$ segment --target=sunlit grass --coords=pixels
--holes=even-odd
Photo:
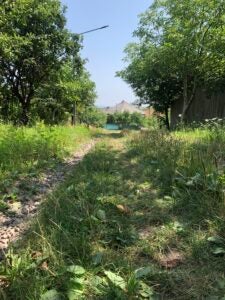
[[[49,291],[55,291],[60,299],[75,299],[194,299],[223,298],[225,291],[224,258],[225,246],[224,239],[225,213],[224,200],[224,167],[225,139],[222,128],[216,131],[202,130],[170,133],[157,130],[134,134],[108,133],[99,134],[103,140],[92,152],[88,154],[67,180],[54,191],[42,205],[42,209],[30,233],[16,251],[18,255],[9,255],[8,265],[2,267],[2,273],[5,277],[6,286],[3,293],[10,299],[38,299]],[[85,270],[83,276],[67,273],[68,266],[81,265]]]
[[[83,143],[84,143],[91,138],[91,132],[86,128],[81,126],[76,128],[63,126],[58,126],[50,127],[40,124],[34,127],[30,128],[15,127],[10,125],[2,125],[0,127],[0,211],[5,211],[7,208],[7,198],[15,200],[17,199],[17,188],[15,187],[15,183],[23,179],[24,183],[29,176],[37,177],[47,168],[52,168],[66,157],[72,154]]]

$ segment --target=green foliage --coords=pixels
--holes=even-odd
[[[85,273],[85,269],[84,268],[80,266],[75,266],[73,265],[68,267],[65,271],[60,274],[60,276],[64,276],[66,277],[68,281],[66,285],[65,284],[65,289],[63,293],[59,292],[55,289],[50,290],[46,292],[41,296],[41,300],[59,300],[66,294],[68,300],[72,300],[81,299],[83,293],[84,283],[84,279],[83,277]]]
[[[32,180],[39,177],[46,168],[55,166],[57,163],[62,162],[64,158],[74,151],[80,144],[85,142],[91,137],[91,133],[87,128],[81,127],[65,127],[61,126],[49,127],[39,124],[32,128],[18,128],[7,125],[0,125],[0,180],[0,212],[7,212],[9,207],[8,203],[24,201],[23,192],[24,192],[31,197],[36,193],[36,186]]]
[[[155,116],[150,116],[152,117],[146,117],[144,120],[144,127],[152,129],[159,129],[160,127],[160,122],[159,118]]]
[[[215,255],[222,255],[222,257],[225,253],[225,239],[218,236],[212,236],[207,239],[213,246],[212,254],[213,253]]]
[[[120,288],[121,289],[125,291],[126,289],[126,283],[124,279],[120,276],[110,271],[106,271],[104,272],[107,277],[111,283],[115,286]]]
[[[67,61],[71,62],[77,75],[82,67],[83,63],[79,55],[79,51],[81,47],[78,37],[69,33],[65,26],[66,22],[64,14],[65,10],[61,5],[60,1],[56,0],[39,1],[33,0],[27,0],[25,1],[13,1],[10,5],[7,0],[1,4],[0,11],[0,60],[1,64],[0,73],[1,94],[4,102],[4,115],[11,117],[12,105],[16,107],[17,120],[20,114],[20,122],[25,125],[28,124],[30,108],[33,104],[32,101],[38,89],[47,84],[54,82],[54,75],[59,72],[63,65]],[[67,80],[65,88],[69,95],[73,93],[74,87],[72,89],[70,82]]]
[[[169,129],[169,109],[174,101],[178,100],[181,96],[181,84],[178,77],[176,75],[172,74],[169,75],[164,73],[162,66],[162,61],[157,59],[158,53],[158,49],[154,47],[143,45],[139,45],[129,44],[125,51],[126,55],[126,60],[130,64],[122,71],[116,74],[123,79],[129,84],[130,84],[135,93],[139,97],[138,104],[148,104],[148,106],[152,106],[156,111],[164,114],[167,128]]]
[[[122,112],[124,113],[115,113],[111,115],[108,115],[107,122],[107,123],[111,123],[119,125],[120,128],[123,129],[127,128],[140,129],[144,124],[144,117],[139,113],[134,112],[136,113]]]
[[[0,212],[4,212],[3,213],[7,211],[9,207],[5,201],[1,200],[0,201]]]
[[[101,144],[80,163],[76,170],[60,188],[45,202],[37,224],[34,229],[35,233],[27,246],[27,250],[21,254],[21,262],[24,262],[19,269],[7,267],[4,273],[9,284],[5,291],[9,297],[26,298],[32,298],[34,294],[38,297],[46,297],[50,294],[63,296],[67,299],[87,299],[91,296],[98,298],[113,299],[117,298],[124,299],[137,296],[141,299],[148,299],[155,292],[145,280],[148,275],[148,269],[138,270],[135,265],[130,271],[130,266],[120,260],[126,257],[122,253],[139,240],[128,219],[124,217],[116,207],[116,203],[121,203],[124,190],[118,183],[121,177],[117,172],[123,168],[114,153],[108,146]],[[41,253],[43,258],[41,263],[31,254],[35,252]],[[113,196],[114,187],[118,188],[118,199],[114,203]],[[14,262],[14,255],[9,253],[8,259]],[[31,283],[28,287],[25,283],[28,277]],[[43,261],[45,262],[45,271],[41,268]],[[113,253],[109,254],[111,248]]]
[[[31,118],[34,123],[37,120],[42,120],[48,124],[57,124],[65,122],[68,122],[72,114],[74,102],[76,105],[76,118],[80,121],[85,112],[86,108],[92,106],[94,102],[96,96],[95,89],[95,84],[91,81],[89,73],[85,70],[84,65],[78,75],[76,72],[76,70],[71,61],[65,63],[62,67],[60,71],[55,74],[54,75],[51,82],[47,83],[43,86],[37,91],[36,96],[33,101],[33,108],[31,113],[32,117]]]
[[[171,133],[158,130],[134,133],[122,138],[120,134],[102,133],[104,141],[96,146],[94,150],[87,155],[74,171],[43,203],[38,218],[26,239],[16,248],[17,254],[9,251],[7,262],[0,264],[0,271],[5,281],[4,292],[8,298],[26,299],[39,298],[49,292],[57,294],[66,299],[158,299],[162,298],[173,299],[206,299],[213,296],[221,300],[225,293],[224,276],[224,227],[225,223],[224,212],[224,164],[225,142],[224,127],[212,131],[205,128],[182,130]],[[35,258],[34,253],[41,253],[41,257]],[[175,255],[171,259],[170,252]]]
[[[94,107],[89,107],[85,109],[84,110],[80,117],[80,121],[85,124],[89,126],[90,125],[96,127],[104,127],[105,123],[106,125],[107,118],[106,114],[103,113],[98,109]]]
[[[42,124],[38,124],[34,127],[30,128],[18,128],[8,125],[0,125],[0,136],[1,140],[0,151],[0,160],[1,170],[12,171],[19,171],[30,167],[39,165],[52,158],[56,158],[60,159],[62,158],[73,150],[76,143],[77,139],[87,138],[89,134],[88,130],[82,127],[75,127],[77,128],[59,126],[49,127],[45,126]]]
[[[61,298],[60,294],[55,290],[50,290],[48,291],[41,296],[41,300],[60,300]]]
[[[118,74],[128,82],[140,98],[140,102],[147,102],[155,107],[156,110],[163,111],[168,115],[168,109],[174,101],[183,100],[182,116],[181,120],[184,121],[188,110],[193,101],[197,89],[203,87],[209,90],[218,92],[224,85],[225,72],[224,55],[225,43],[220,37],[224,35],[225,29],[225,6],[224,1],[204,0],[190,0],[179,1],[169,0],[161,1],[156,0],[145,13],[140,16],[140,22],[135,34],[139,39],[139,43],[129,45],[126,50],[128,66]]]

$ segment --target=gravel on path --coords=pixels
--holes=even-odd
[[[82,145],[78,151],[74,153],[71,157],[67,158],[63,163],[59,163],[56,168],[52,169],[48,168],[43,175],[41,180],[37,178],[33,178],[31,184],[35,186],[35,195],[31,196],[27,194],[26,189],[22,191],[23,195],[24,201],[12,201],[12,203],[9,203],[9,208],[6,214],[0,212],[0,260],[4,257],[7,252],[9,245],[21,238],[27,229],[29,225],[29,221],[37,214],[38,208],[42,201],[49,194],[71,173],[74,168],[95,145],[98,140],[92,140],[88,143]]]

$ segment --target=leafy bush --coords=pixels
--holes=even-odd
[[[96,127],[104,127],[104,126],[106,123],[107,118],[106,114],[102,113],[101,111],[96,108],[92,107],[91,107],[87,109],[83,113],[81,117],[81,121],[89,126],[90,125]]]
[[[159,120],[157,116],[150,116],[152,117],[145,118],[144,121],[144,127],[152,129],[159,129],[161,125]]]
[[[111,115],[108,116],[107,123],[111,123],[119,125],[120,129],[129,128],[134,129],[138,129],[144,125],[144,117],[139,113],[134,112],[136,113],[122,112],[124,113],[115,113]]]

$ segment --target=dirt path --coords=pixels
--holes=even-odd
[[[15,242],[24,232],[27,228],[29,220],[34,217],[42,200],[46,198],[46,196],[54,190],[56,186],[62,182],[65,178],[73,169],[96,144],[97,140],[94,140],[82,145],[78,151],[74,153],[71,157],[67,158],[64,162],[60,164],[54,169],[47,169],[43,175],[41,179],[37,178],[33,178],[29,183],[27,182],[25,183],[35,187],[35,195],[30,196],[26,188],[21,191],[23,194],[23,201],[19,201],[13,202],[9,204],[10,206],[6,214],[0,212],[0,260],[4,255],[8,248],[10,243]],[[20,186],[21,182],[18,182],[16,185]]]

